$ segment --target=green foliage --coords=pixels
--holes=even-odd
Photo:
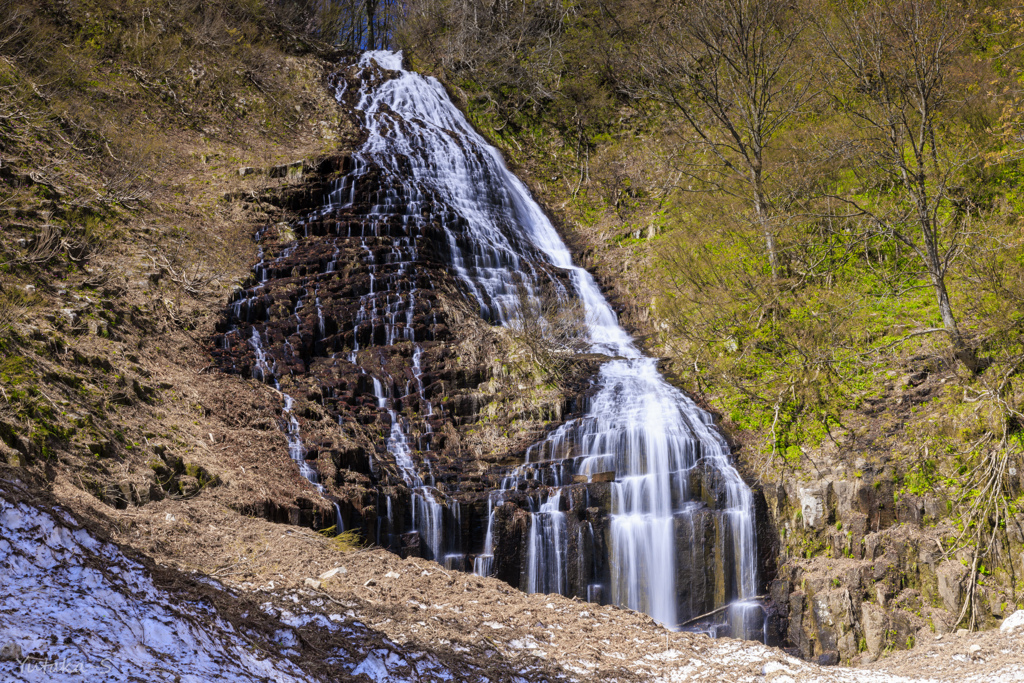
[[[714,0],[676,7],[617,1],[506,5],[487,17],[468,16],[466,6],[434,0],[408,25],[403,37],[417,65],[443,77],[463,101],[471,119],[532,182],[532,188],[567,221],[565,231],[591,268],[626,302],[623,318],[682,384],[726,415],[728,428],[744,432],[775,465],[765,468],[747,451],[746,462],[769,476],[786,476],[822,451],[838,452],[854,478],[865,477],[855,458],[883,458],[894,469],[893,504],[903,495],[944,498],[949,513],[1002,509],[1016,515],[1024,505],[980,475],[990,454],[1014,451],[1013,435],[1024,433],[1024,299],[1023,180],[1024,80],[1024,11],[1009,5],[967,7],[921,2],[811,3],[806,16],[787,15],[787,21],[806,23],[782,67],[795,91],[776,90],[771,105],[799,104],[769,136],[728,135],[693,74],[736,77],[696,44],[681,43],[703,21]],[[978,511],[960,526],[967,540],[1002,526]],[[765,144],[757,165],[743,166],[741,144]],[[792,4],[765,2],[745,3],[741,11],[790,11]],[[769,21],[764,40],[775,40],[793,24]],[[762,173],[764,203],[752,202],[753,171]],[[925,89],[912,87],[925,71],[942,76]],[[813,557],[825,550],[803,541],[793,552]],[[678,103],[665,100],[665,88],[688,80],[690,87],[675,87]],[[936,55],[935,69],[915,69],[925,54]],[[766,232],[772,235],[778,263],[770,265]],[[871,36],[875,52],[865,54],[857,36]],[[887,633],[885,648],[911,645]],[[994,557],[978,562],[980,576],[993,568]],[[940,36],[932,51],[914,50]],[[661,32],[671,18],[682,30]],[[872,68],[851,71],[845,65],[870,63]],[[912,124],[885,128],[902,116]],[[870,478],[879,491],[891,482]],[[925,253],[934,248],[941,268]],[[910,101],[924,91],[928,102]]]
[[[919,462],[908,471],[903,480],[904,490],[913,495],[920,496],[933,491],[937,483],[937,471],[935,460],[924,460]]]
[[[9,387],[17,387],[34,379],[34,374],[31,370],[28,359],[22,356],[10,356],[0,361],[0,383]]]

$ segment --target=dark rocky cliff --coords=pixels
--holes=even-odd
[[[345,529],[359,529],[364,539],[406,554],[425,555],[413,530],[411,494],[386,446],[392,420],[374,393],[374,377],[385,386],[389,408],[409,426],[423,478],[430,477],[445,506],[445,526],[456,537],[447,542],[452,548],[482,549],[487,523],[487,492],[497,488],[511,467],[522,462],[525,448],[583,407],[601,357],[581,356],[556,377],[536,370],[505,331],[480,317],[479,307],[452,273],[447,243],[435,221],[412,233],[402,220],[410,189],[395,184],[371,167],[351,181],[351,156],[337,156],[305,169],[302,183],[265,198],[298,218],[260,229],[258,248],[263,257],[247,283],[233,294],[211,343],[211,354],[222,371],[272,381],[261,372],[251,338],[257,328],[281,391],[294,397],[306,460],[318,470],[328,498],[339,502]],[[512,495],[500,535],[523,534],[523,515]],[[518,585],[519,557],[498,557],[494,566],[498,576]],[[582,484],[575,512],[600,527],[607,508],[608,493],[595,492],[595,500],[605,500],[604,512],[585,510]],[[329,508],[321,502],[300,516],[302,524],[330,527]],[[353,204],[323,211],[332,192],[356,198]],[[465,552],[447,562],[454,568],[472,571],[473,555]],[[384,219],[373,211],[387,196],[394,206]],[[422,211],[437,222],[444,208],[432,209],[429,202]],[[417,378],[413,362],[422,367]]]

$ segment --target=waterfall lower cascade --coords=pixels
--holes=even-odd
[[[324,202],[294,227],[294,233],[321,240],[318,253],[301,238],[272,257],[261,250],[252,285],[237,295],[221,345],[233,368],[274,385],[305,375],[315,377],[317,389],[306,392],[337,418],[335,426],[346,436],[376,429],[378,449],[367,453],[339,445],[339,439],[318,436],[317,449],[331,452],[338,470],[356,471],[377,486],[371,500],[362,495],[360,513],[378,545],[433,559],[452,568],[498,577],[530,592],[555,593],[642,610],[667,627],[688,626],[696,616],[714,614],[697,625],[716,634],[761,639],[765,622],[760,602],[753,495],[730,462],[729,448],[707,414],[664,379],[623,328],[589,272],[574,265],[569,250],[521,181],[508,171],[501,156],[467,122],[438,81],[403,69],[401,53],[367,52],[359,60],[361,91],[338,88],[363,114],[367,138],[326,193]],[[440,397],[444,386],[422,366],[449,334],[444,311],[438,311],[440,281],[427,266],[443,262],[446,275],[489,323],[508,324],[517,314],[517,301],[546,291],[585,310],[585,343],[590,353],[604,358],[584,406],[525,452],[521,465],[507,469],[490,491],[464,490],[464,472],[439,471],[436,455],[448,437],[436,430],[458,419]],[[306,463],[290,397],[285,400],[289,448],[306,477],[319,484]],[[351,302],[340,315],[331,303],[341,297]],[[466,531],[481,517],[480,532]],[[349,279],[339,284],[341,268]]]

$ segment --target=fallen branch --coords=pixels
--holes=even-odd
[[[204,288],[215,282],[219,279],[217,275],[201,271],[205,270],[205,259],[199,259],[190,271],[186,269],[180,270],[174,267],[167,258],[161,255],[159,260],[151,256],[147,256],[156,266],[166,272],[171,280],[177,284],[188,294],[195,298],[200,297]]]
[[[735,602],[724,605],[709,612],[690,619],[680,623],[679,625],[682,626],[696,622],[707,617],[709,617],[722,612],[736,604]],[[746,599],[749,600],[759,600],[767,598],[765,594]]]

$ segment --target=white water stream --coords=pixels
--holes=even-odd
[[[358,155],[360,165],[368,159],[397,178],[409,175],[410,194],[429,193],[452,211],[444,223],[452,266],[488,319],[505,323],[514,312],[518,291],[537,292],[539,277],[535,265],[544,262],[564,271],[585,308],[590,350],[614,358],[603,365],[596,380],[598,388],[585,415],[562,426],[527,454],[535,473],[538,465],[563,474],[567,456],[576,475],[613,474],[610,538],[612,602],[646,612],[670,627],[693,614],[679,614],[676,563],[682,549],[677,547],[678,531],[698,507],[688,491],[689,472],[702,458],[718,475],[718,486],[725,490],[725,505],[719,512],[718,546],[727,566],[725,600],[738,602],[755,595],[757,583],[752,494],[730,462],[727,444],[714,427],[710,416],[659,375],[655,360],[644,356],[621,325],[589,272],[573,264],[569,250],[521,181],[508,171],[501,156],[467,122],[438,81],[402,69],[402,53],[368,52],[359,61],[364,70],[378,66],[398,73],[394,77],[362,90],[358,107],[365,113],[368,138]],[[567,536],[564,521],[563,476],[558,473],[549,494],[534,507],[527,551],[527,585],[533,591],[565,592]],[[390,449],[411,486],[418,488],[419,532],[439,561],[443,544],[433,496],[426,493],[410,458],[409,440],[398,415],[393,415]],[[492,570],[493,536],[489,528],[485,551],[475,565],[481,573]],[[384,317],[390,321],[385,341],[394,342],[401,306],[396,302]],[[508,487],[530,474],[520,467]],[[416,201],[409,201],[408,218],[416,221]],[[491,508],[500,503],[501,492],[493,493]],[[413,297],[409,291],[404,307],[412,311]]]

